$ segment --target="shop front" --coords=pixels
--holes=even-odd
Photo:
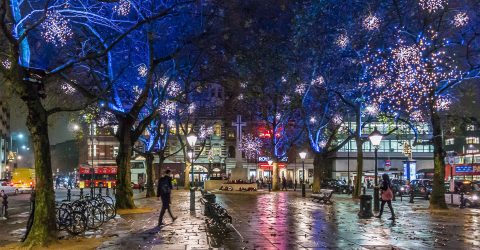
[[[445,168],[445,180],[449,180],[451,176],[455,179],[480,180],[480,164],[474,163],[470,164],[447,164]]]

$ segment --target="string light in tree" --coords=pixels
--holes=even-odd
[[[311,116],[309,121],[310,121],[311,124],[315,124],[317,120],[316,120],[315,116]]]
[[[47,42],[52,44],[61,47],[67,44],[68,39],[72,38],[73,33],[69,25],[69,20],[59,13],[55,11],[47,11],[45,21],[41,24],[42,30],[41,34]]]
[[[243,100],[244,98],[244,93],[243,95],[242,93],[238,95],[237,99],[239,100]]]
[[[469,20],[469,16],[465,12],[462,12],[458,13],[454,16],[453,23],[457,28],[461,27],[466,26]]]
[[[121,16],[125,16],[129,14],[131,6],[131,4],[129,0],[120,0],[113,8],[114,12]]]
[[[287,105],[291,103],[291,99],[288,95],[284,95],[282,98],[282,103],[285,105]]]
[[[378,29],[380,25],[380,20],[377,16],[369,14],[363,21],[363,27],[368,30],[372,31]]]
[[[162,102],[159,109],[161,114],[167,117],[171,117],[175,114],[177,107],[177,106],[176,102],[168,101],[169,100]]]
[[[2,66],[6,69],[11,69],[12,64],[10,60],[7,58],[6,60],[5,58],[2,62]]]
[[[142,63],[142,64],[138,66],[137,70],[139,75],[142,77],[146,77],[148,70],[146,65]]]
[[[306,92],[307,88],[307,85],[305,84],[299,84],[296,86],[295,93],[296,93],[300,95],[302,95]]]
[[[74,87],[67,83],[64,83],[61,85],[61,89],[65,94],[70,95],[74,94],[76,91],[76,89]]]
[[[372,116],[374,116],[378,114],[379,110],[377,105],[370,105],[365,108],[366,113]]]
[[[168,82],[168,78],[167,77],[163,77],[158,80],[157,81],[157,86],[162,88],[165,87]]]
[[[179,83],[175,81],[173,81],[168,85],[167,90],[167,94],[172,97],[177,97],[181,92],[181,87]]]
[[[327,144],[328,143],[324,140],[321,140],[318,144],[319,147],[321,148],[325,148]]]
[[[440,111],[445,111],[449,109],[452,103],[452,100],[450,96],[439,96],[439,97],[436,101],[436,109]]]
[[[199,137],[200,139],[204,139],[208,137],[209,136],[213,135],[214,131],[213,127],[211,126],[208,127],[204,125],[201,125],[200,129],[199,130]]]
[[[337,38],[335,42],[340,48],[345,49],[347,46],[349,42],[349,40],[348,36],[344,34],[340,34]]]
[[[241,84],[240,82],[240,87],[243,89],[247,88],[248,85],[247,82],[242,82]]]
[[[337,114],[338,115],[335,115],[332,119],[333,124],[337,125],[341,124],[343,120],[341,116]]]
[[[420,7],[424,10],[426,10],[430,13],[436,12],[437,11],[443,9],[447,2],[447,0],[419,0],[419,3]]]
[[[175,127],[176,123],[175,120],[171,119],[170,118],[167,122],[167,125],[170,127]]]
[[[312,80],[311,85],[316,86],[322,86],[325,82],[324,78],[322,78],[324,77],[320,75],[316,77],[316,78]]]
[[[263,144],[261,139],[252,135],[253,134],[248,134],[242,136],[240,147],[240,150],[244,152],[246,157],[249,159],[252,159],[259,154]]]
[[[193,114],[195,112],[196,108],[196,107],[195,103],[191,103],[188,107],[188,112],[189,114]]]

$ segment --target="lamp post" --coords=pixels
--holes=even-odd
[[[272,178],[273,166],[273,162],[272,160],[268,160],[268,162],[270,173],[269,178],[270,180],[268,182],[268,186],[269,192],[271,192],[271,188],[272,180],[273,180]]]
[[[374,211],[379,211],[379,197],[378,176],[378,166],[377,162],[378,158],[378,155],[377,155],[381,140],[382,140],[383,136],[377,129],[377,127],[376,126],[370,135],[369,134],[369,139],[375,149],[374,153],[375,155],[375,165],[374,194]]]
[[[300,152],[299,155],[302,160],[302,197],[304,197],[306,196],[305,185],[305,160],[307,153],[305,152]]]
[[[187,135],[187,141],[190,147],[189,158],[190,158],[191,168],[191,175],[190,194],[190,211],[194,212],[195,210],[195,191],[193,186],[194,182],[194,163],[195,153],[194,148],[197,140],[197,136],[195,133],[191,132]]]

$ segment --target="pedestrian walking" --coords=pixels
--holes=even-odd
[[[157,189],[157,197],[162,200],[162,208],[160,214],[158,223],[158,227],[160,227],[165,224],[163,222],[163,217],[165,213],[166,209],[168,212],[171,218],[172,218],[172,222],[176,220],[177,218],[178,217],[174,217],[172,213],[170,208],[171,200],[171,190],[173,189],[172,182],[172,177],[170,177],[170,170],[167,169],[164,176],[159,179]]]
[[[395,220],[395,216],[394,211],[392,205],[393,193],[390,180],[388,174],[383,174],[382,177],[383,180],[380,188],[381,190],[381,205],[380,212],[378,216],[375,216],[380,219],[383,213],[385,203],[387,203],[391,213],[391,218],[390,216],[389,220]]]
[[[283,190],[287,191],[287,181],[285,177],[286,176],[282,176],[282,192]]]

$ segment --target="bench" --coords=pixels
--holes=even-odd
[[[322,202],[325,204],[329,203],[330,205],[332,202],[331,200],[334,190],[328,189],[321,189],[319,193],[317,193],[311,194],[312,201],[318,202],[318,203]]]

